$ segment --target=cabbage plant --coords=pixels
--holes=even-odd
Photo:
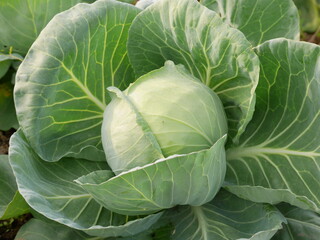
[[[164,0],[140,2],[140,8],[128,3],[112,0],[100,0],[90,4],[82,3],[54,17],[44,29],[32,46],[18,70],[14,95],[20,130],[12,137],[9,157],[19,191],[36,216],[21,229],[17,238],[33,239],[37,234],[50,239],[67,239],[195,239],[297,239],[301,236],[312,239],[319,235],[320,179],[320,139],[318,131],[320,124],[320,46],[299,41],[299,24],[298,11],[291,0],[243,0],[239,1],[213,0]]]

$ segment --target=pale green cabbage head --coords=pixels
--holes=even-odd
[[[222,104],[218,96],[209,88],[201,82],[190,75],[183,66],[177,66],[169,60],[164,67],[149,73],[141,77],[123,92],[113,86],[109,88],[113,99],[105,110],[102,131],[102,140],[107,159],[109,165],[116,174],[133,168],[151,163],[158,159],[178,154],[185,154],[211,148],[210,147],[219,139],[227,133],[227,121]]]

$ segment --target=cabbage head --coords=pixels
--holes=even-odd
[[[159,159],[177,154],[186,154],[210,148],[218,140],[227,133],[227,122],[223,106],[218,96],[204,84],[189,74],[182,65],[176,66],[169,60],[164,67],[153,71],[141,77],[123,92],[113,86],[109,88],[113,99],[105,110],[102,131],[102,140],[108,164],[116,174],[138,166],[143,166]]]

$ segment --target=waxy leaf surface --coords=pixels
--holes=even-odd
[[[80,231],[73,229],[67,227],[63,225],[49,223],[36,219],[31,219],[19,229],[19,231],[15,239],[32,240],[71,240],[69,239],[76,240],[103,240],[106,238],[91,237]]]
[[[94,2],[94,0],[56,0],[52,1],[48,0],[2,0],[0,4],[0,42],[8,47],[13,47],[13,51],[25,55],[30,47],[41,31],[52,18],[56,14],[65,10],[81,2]]]
[[[113,177],[112,173],[104,171],[98,171],[77,179],[77,182],[85,189],[102,205],[115,212],[131,215],[144,214],[152,213],[179,205],[194,205],[199,206],[211,200],[219,190],[224,178],[225,168],[225,153],[224,146],[226,135],[215,143],[210,149],[188,154],[178,155],[174,155],[168,158],[159,160],[143,167],[138,167]]]
[[[269,41],[257,47],[256,51],[260,59],[261,65],[260,81],[256,92],[257,100],[254,116],[241,140],[240,145],[227,151],[227,161],[228,167],[226,179],[226,188],[237,195],[250,200],[258,202],[278,203],[282,201],[287,202],[302,208],[320,212],[320,139],[319,135],[320,123],[320,47],[312,44],[283,39]]]
[[[86,234],[81,231],[70,228],[64,225],[59,224],[41,220],[37,219],[31,219],[19,229],[19,231],[15,239],[32,240],[71,240],[69,239],[76,240],[169,240],[171,236],[166,235],[162,229],[158,230],[154,233],[147,231],[143,233],[136,235],[128,237],[100,237],[90,236]]]
[[[297,9],[292,0],[200,0],[201,3],[210,9],[220,14],[220,15],[227,23],[243,32],[247,39],[255,46],[256,46],[268,40],[281,37],[290,39],[299,40],[300,34],[299,17]]]
[[[278,232],[277,233],[272,240],[293,240],[300,239],[317,240],[318,236],[320,236],[320,215],[312,211],[308,210],[304,210],[300,208],[295,207],[288,204],[279,204],[277,207],[282,213],[286,218],[288,224],[284,224],[283,229]]]
[[[269,240],[274,234],[278,230],[282,228],[281,224],[286,220],[277,209],[271,205],[256,203],[239,198],[234,195],[223,190],[222,189],[211,202],[198,207],[186,206],[180,207],[176,209],[177,215],[173,215],[172,219],[175,229],[172,239],[175,240],[212,240],[210,239],[221,240],[247,239],[254,240]]]
[[[107,169],[107,164],[103,162],[95,162],[86,160],[65,158],[57,162],[52,163],[44,161],[38,157],[36,153],[31,148],[20,130],[12,136],[10,152],[10,161],[16,177],[19,190],[22,195],[30,206],[39,213],[50,219],[66,225],[72,228],[84,231],[89,234],[102,237],[121,236],[130,236],[146,230],[159,219],[161,213],[140,218],[134,217],[130,217],[113,213],[99,205],[89,194],[73,181],[83,175],[99,170]]]
[[[106,91],[106,87],[114,85],[123,90],[135,79],[127,58],[126,42],[128,29],[132,20],[140,10],[131,5],[115,1],[102,0],[91,4],[79,4],[75,7],[54,17],[54,18],[41,33],[18,70],[15,91],[15,100],[19,122],[32,147],[46,161],[56,161],[65,156],[74,156],[94,160],[105,160],[101,144],[101,124],[104,110],[110,99]]]

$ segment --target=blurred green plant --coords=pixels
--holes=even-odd
[[[294,0],[294,2],[299,10],[300,20],[301,29],[302,31],[312,33],[317,31],[320,27],[320,0]]]

